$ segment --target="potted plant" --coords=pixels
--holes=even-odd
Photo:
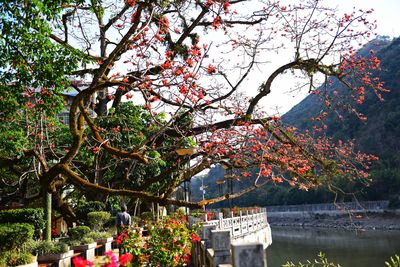
[[[0,224],[0,266],[25,266],[34,267],[38,266],[36,259],[31,253],[29,244],[33,242],[34,227],[32,225],[25,223],[8,223],[6,224]]]
[[[102,211],[95,212],[91,212],[87,214],[88,222],[93,232],[87,233],[87,237],[91,238],[97,242],[98,247],[96,251],[96,255],[104,255],[106,251],[110,251],[112,248],[112,244],[113,238],[111,233],[105,231],[104,226],[111,218],[111,213]]]
[[[86,235],[87,237],[92,239],[93,240],[97,243],[96,251],[96,255],[100,256],[105,255],[105,252],[108,251],[112,250],[112,246],[113,238],[111,233],[104,231],[93,231]]]
[[[67,244],[61,242],[45,241],[37,241],[33,246],[33,253],[37,256],[37,260],[39,264],[52,264],[52,266],[68,267],[71,266],[71,258],[73,255],[73,250],[70,250]]]
[[[70,235],[69,241],[68,241],[74,253],[80,253],[83,258],[87,260],[93,260],[95,257],[95,250],[97,246],[97,244],[93,239],[88,236],[91,230],[88,226],[77,226],[79,227],[71,228],[69,230],[69,237]]]

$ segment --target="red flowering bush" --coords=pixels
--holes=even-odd
[[[200,240],[199,236],[194,231],[187,228],[186,221],[180,216],[172,218],[170,217],[156,223],[148,225],[149,237],[144,239],[141,235],[140,232],[134,229],[118,237],[117,240],[121,245],[121,249],[130,256],[124,256],[120,262],[130,262],[131,266],[142,266],[146,263],[150,266],[187,266],[190,262],[192,242],[196,242]]]
[[[159,262],[161,266],[184,266],[189,264],[192,237],[191,232],[183,221],[177,219],[169,218],[150,228],[150,239],[148,240],[149,264],[151,265]]]

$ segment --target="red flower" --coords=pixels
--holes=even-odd
[[[136,0],[127,0],[126,3],[128,5],[132,7],[136,5]]]
[[[113,127],[112,130],[115,134],[119,133],[120,129],[120,128],[118,125],[117,127]]]
[[[191,236],[192,242],[196,242],[201,241],[201,238],[196,234],[194,233],[193,232]]]
[[[231,4],[228,2],[224,2],[223,7],[225,14],[229,13],[229,8]]]
[[[167,51],[165,54],[167,58],[172,58],[174,55],[174,51]]]
[[[96,147],[92,149],[92,150],[94,154],[98,153],[101,149],[100,147]]]
[[[117,260],[116,256],[113,253],[113,251],[107,251],[106,253],[105,251],[106,258],[106,262],[105,267],[118,267]]]
[[[180,257],[181,256],[178,255],[174,256],[174,260],[173,263],[176,265],[179,263]]]
[[[249,177],[252,175],[248,172],[244,172],[241,174],[245,177]]]
[[[213,21],[212,24],[212,25],[214,29],[218,29],[221,25],[221,18],[220,16],[216,16]]]
[[[169,60],[165,61],[165,63],[161,64],[162,69],[168,69],[172,67],[171,61],[167,61]]]
[[[185,85],[181,85],[180,87],[179,85],[179,92],[182,94],[187,94],[189,91]]]
[[[116,242],[119,246],[122,242],[124,240],[122,239],[129,237],[126,233],[122,233],[117,237]]]
[[[90,267],[92,263],[86,260],[81,257],[76,257],[72,259],[74,266],[79,267],[85,267],[89,265]]]
[[[216,67],[210,64],[209,65],[207,68],[207,72],[210,74],[217,72],[216,71]]]
[[[189,265],[190,265],[190,254],[185,254],[183,258],[185,262]]]
[[[119,262],[122,263],[120,264],[124,266],[128,263],[132,261],[133,257],[133,255],[129,253],[125,253],[127,254],[124,254],[120,256],[119,257]]]
[[[215,3],[214,0],[207,0],[206,5],[205,3],[206,8],[209,8],[210,7]]]
[[[57,230],[56,228],[52,228],[51,231],[51,235],[52,237],[56,237],[58,235]]]
[[[186,60],[186,62],[189,67],[193,67],[194,63],[193,59],[190,58]]]

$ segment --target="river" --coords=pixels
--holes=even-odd
[[[275,227],[272,230],[272,237],[273,243],[267,250],[267,255],[268,267],[279,267],[288,261],[297,262],[316,258],[319,251],[323,251],[328,259],[344,267],[384,267],[387,260],[396,253],[400,256],[400,231],[368,231],[364,232],[348,231],[343,231],[331,229],[311,229]]]

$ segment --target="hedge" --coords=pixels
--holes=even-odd
[[[105,204],[101,202],[97,201],[87,201],[89,202],[85,202],[78,204],[75,211],[77,219],[81,222],[85,223],[86,225],[87,221],[87,214],[91,212],[98,211],[104,211],[105,209]]]
[[[32,240],[34,232],[34,228],[33,225],[26,223],[9,223],[5,224],[0,224],[0,250],[3,251],[10,250],[22,247],[26,243]]]
[[[102,211],[99,211],[95,212],[91,212],[87,214],[88,223],[93,230],[103,230],[104,224],[107,223],[111,216],[112,215],[108,212]]]
[[[82,238],[90,232],[92,230],[87,226],[76,226],[78,227],[68,229],[68,233],[70,237],[70,239],[74,240],[78,240]]]
[[[39,236],[41,231],[45,228],[45,223],[44,212],[42,208],[24,208],[22,209],[18,209],[6,210],[0,211],[0,223],[27,223],[33,225],[35,228],[35,236]]]

